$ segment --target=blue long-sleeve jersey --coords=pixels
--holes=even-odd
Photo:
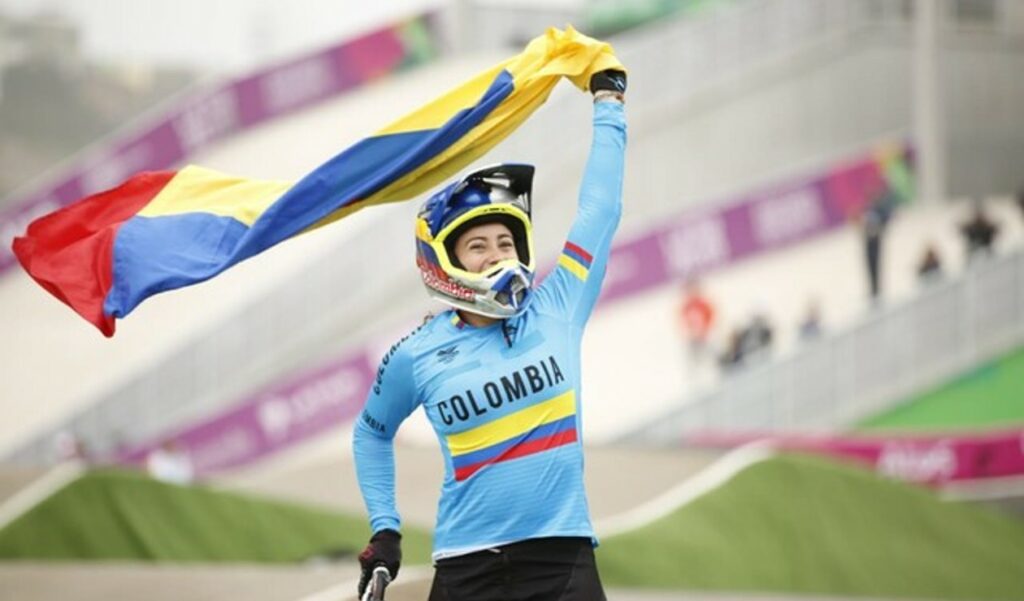
[[[520,316],[480,329],[463,322],[455,311],[443,312],[393,346],[385,356],[354,432],[353,448],[359,482],[373,531],[400,528],[400,518],[395,505],[393,438],[401,422],[421,404],[436,433],[444,456],[445,471],[434,536],[434,559],[453,556],[531,538],[558,536],[594,537],[584,489],[581,426],[580,346],[583,331],[599,293],[614,232],[620,219],[626,129],[623,105],[617,102],[595,103],[593,142],[580,192],[578,211],[556,268],[533,293],[534,297]]]

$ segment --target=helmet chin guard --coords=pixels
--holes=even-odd
[[[530,299],[535,270],[530,213],[530,197],[534,167],[522,164],[501,164],[476,171],[449,185],[429,198],[418,214],[416,231],[417,263],[429,295],[455,308],[498,319],[513,317],[525,309]],[[466,271],[454,256],[454,243],[462,233],[473,226],[493,222],[505,224],[512,234],[519,260],[504,260],[479,273]]]

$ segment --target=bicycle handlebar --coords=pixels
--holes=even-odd
[[[373,570],[370,582],[361,600],[362,601],[383,601],[385,590],[391,581],[391,577],[387,568],[383,566],[378,566]]]

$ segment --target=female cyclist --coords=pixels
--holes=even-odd
[[[590,89],[594,96],[593,143],[580,191],[578,212],[555,270],[535,290],[531,216],[532,165],[504,164],[475,171],[431,196],[417,217],[417,262],[430,295],[452,306],[394,345],[383,359],[354,434],[353,448],[358,478],[374,534],[360,557],[363,573],[359,589],[361,596],[374,567],[384,564],[394,578],[400,566],[400,521],[394,498],[393,438],[400,423],[421,404],[437,435],[446,464],[434,536],[435,576],[429,600],[515,601],[520,600],[598,601],[605,598],[595,565],[593,548],[596,543],[584,490],[581,436],[580,346],[583,329],[597,299],[613,235],[620,218],[626,128],[623,101],[627,78],[621,71],[603,71],[591,78]]]

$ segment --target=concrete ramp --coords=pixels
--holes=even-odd
[[[4,584],[4,597],[21,601],[107,601],[113,599],[145,599],[149,601],[238,601],[351,601],[355,599],[355,584],[358,574],[354,567],[309,567],[233,566],[225,567],[203,566],[142,566],[134,564],[81,564],[61,565],[0,563],[0,579]],[[623,590],[607,590],[609,601],[784,601],[795,599],[802,601],[840,601],[844,598],[807,595],[792,596],[749,593],[730,593]],[[424,601],[429,593],[431,580],[428,569],[417,574],[402,572],[387,594],[388,601]],[[857,601],[873,601],[859,597]]]
[[[46,470],[40,469],[9,465],[2,465],[0,468],[0,504],[2,504],[43,475]]]

